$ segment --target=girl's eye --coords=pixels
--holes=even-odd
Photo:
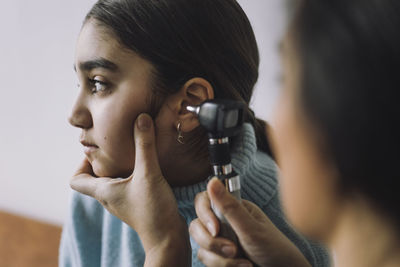
[[[91,89],[92,93],[104,92],[103,91],[107,90],[107,83],[106,83],[95,78],[96,79],[91,79],[90,82],[92,85],[92,91]]]

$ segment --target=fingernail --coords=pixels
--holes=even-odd
[[[139,114],[138,123],[138,128],[141,130],[146,130],[150,129],[151,125],[151,121],[147,115],[141,114],[140,116]]]
[[[224,245],[221,249],[222,253],[227,257],[234,257],[235,255],[235,251],[234,247],[233,247],[229,245]]]
[[[214,183],[214,184],[212,188],[213,193],[218,197],[221,197],[226,191],[225,187],[222,184],[217,178],[213,178],[212,180],[217,180]]]
[[[211,235],[214,237],[216,236],[216,232],[215,228],[214,228],[212,223],[210,222],[207,223],[207,228]]]

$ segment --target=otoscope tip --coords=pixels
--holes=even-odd
[[[186,108],[189,112],[196,113],[194,114],[198,115],[200,110],[200,106],[186,106]]]

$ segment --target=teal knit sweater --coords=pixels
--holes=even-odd
[[[145,255],[140,239],[134,230],[104,209],[96,200],[76,192],[74,192],[71,199],[70,214],[64,227],[60,246],[59,267],[124,267],[143,266]],[[280,207],[277,176],[277,167],[270,157],[257,149],[253,127],[249,124],[245,124],[240,135],[235,138],[232,151],[232,164],[235,170],[240,174],[242,188],[241,193],[243,198],[251,201],[258,205],[278,228],[298,247],[313,266],[324,267],[329,265],[329,257],[323,248],[310,242],[294,231],[286,221]],[[179,188],[173,188],[178,204],[179,211],[189,224],[196,216],[193,203],[196,193],[206,190],[207,180],[198,184]],[[197,258],[198,245],[191,239],[192,251],[192,266],[204,266]]]

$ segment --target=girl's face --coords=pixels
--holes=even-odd
[[[130,175],[134,166],[135,155],[133,133],[133,127],[136,117],[143,112],[148,112],[150,93],[150,79],[152,68],[151,64],[133,53],[121,47],[110,32],[92,21],[88,21],[83,27],[78,40],[75,59],[75,67],[79,82],[80,91],[69,120],[72,125],[82,129],[81,142],[84,147],[84,151],[92,166],[94,172],[97,176],[120,177],[126,177]]]
[[[282,59],[284,72],[283,90],[280,97],[275,114],[273,139],[278,160],[281,170],[281,181],[282,201],[289,220],[301,231],[309,236],[323,240],[329,238],[329,231],[335,220],[335,216],[339,202],[335,189],[335,170],[329,161],[316,140],[318,136],[306,117],[299,99],[300,89],[299,87],[301,72],[291,37],[287,37],[284,42]]]

